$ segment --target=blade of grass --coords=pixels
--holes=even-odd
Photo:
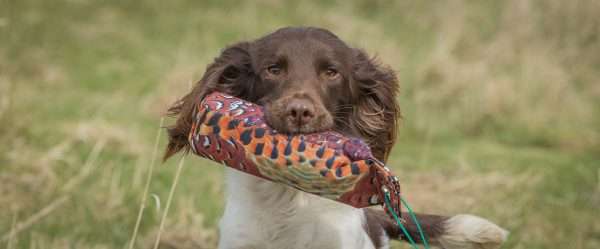
[[[149,187],[152,178],[154,165],[156,160],[156,156],[158,151],[158,147],[161,135],[163,128],[164,118],[161,118],[159,126],[155,140],[154,147],[148,172],[140,206],[137,218],[132,237],[129,244],[129,249],[132,249],[135,243],[135,242],[143,214],[146,207],[146,203],[148,192]]]
[[[155,243],[153,248],[158,249],[159,244],[160,242],[162,231],[164,227],[164,225],[169,209],[175,189],[177,185],[179,178],[181,172],[183,167],[184,163],[185,156],[182,156],[182,157],[179,162],[179,163],[174,179],[173,183],[170,190],[165,208],[160,224],[158,232]]]

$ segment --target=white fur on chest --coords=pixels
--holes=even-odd
[[[302,192],[279,184],[266,181],[226,167],[226,181],[227,187],[225,211],[220,223],[220,235],[219,248],[226,249],[276,248],[277,249],[324,248],[339,249],[337,248],[360,249],[374,248],[373,244],[363,228],[364,214],[362,210],[351,207]]]

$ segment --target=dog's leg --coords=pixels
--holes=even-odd
[[[430,244],[446,249],[495,249],[500,247],[502,243],[507,239],[508,232],[495,224],[485,219],[476,216],[463,214],[450,217],[422,214],[416,214],[423,230]],[[376,231],[379,226],[379,231],[383,230],[389,239],[393,239],[407,241],[407,239],[395,222],[391,219],[381,210],[369,209],[365,209],[366,221],[369,232]],[[422,243],[416,224],[415,225],[408,213],[403,213],[404,224],[412,238],[418,243]],[[378,239],[382,239],[381,235]]]

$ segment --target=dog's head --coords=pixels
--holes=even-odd
[[[382,160],[386,158],[395,140],[399,109],[396,103],[396,96],[398,89],[397,80],[392,70],[380,65],[362,51],[348,46],[332,33],[324,29],[307,27],[290,27],[280,29],[255,41],[238,43],[225,49],[207,69],[204,75],[191,92],[170,108],[170,114],[178,116],[175,125],[169,128],[169,142],[165,158],[187,147],[187,136],[191,127],[193,107],[207,94],[213,91],[220,91],[265,106],[266,121],[275,129],[284,133],[308,133],[332,129],[345,134],[362,137],[370,144],[375,156]]]

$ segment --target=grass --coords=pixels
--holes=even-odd
[[[117,1],[25,1],[1,0],[0,5],[0,211],[0,248],[126,248],[132,235],[148,175],[157,127],[166,107],[184,93],[200,77],[206,64],[227,44],[257,37],[284,25],[315,25],[330,29],[352,44],[366,49],[397,70],[402,86],[401,105],[405,116],[390,164],[399,172],[407,198],[416,210],[446,214],[473,213],[489,218],[512,232],[504,248],[600,248],[600,115],[600,21],[596,16],[600,11],[598,1],[428,1],[400,2],[355,0],[351,1],[264,1],[238,3],[233,1],[147,1],[140,3]],[[216,226],[223,207],[222,168],[204,160],[187,157],[162,234],[163,248],[215,248]],[[135,248],[152,248],[177,167],[177,159],[154,167]],[[163,149],[166,141],[163,135],[158,146]],[[397,243],[393,248],[407,248]]]

